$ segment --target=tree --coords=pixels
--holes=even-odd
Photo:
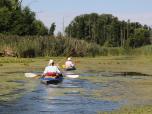
[[[25,7],[22,11],[20,10],[16,10],[16,11],[12,13],[12,17],[11,24],[12,22],[11,31],[9,31],[13,34],[22,35],[33,35],[33,30],[34,28],[33,23],[35,20],[35,13],[30,11],[29,7]]]
[[[48,30],[42,22],[38,20],[35,20],[33,23],[34,29],[33,30],[33,34],[36,35],[43,35],[41,36],[45,35],[48,35]]]
[[[49,35],[54,36],[54,32],[56,27],[55,23],[52,23],[49,31]]]
[[[94,42],[103,46],[118,47],[122,46],[122,47],[126,45],[126,42],[127,44],[130,38],[130,40],[135,38],[135,39],[137,38],[136,29],[141,29],[141,28],[145,31],[143,35],[141,35],[142,38],[144,42],[144,43],[140,45],[145,45],[150,41],[148,41],[150,38],[150,32],[149,27],[145,25],[143,27],[140,23],[136,22],[130,22],[129,19],[126,23],[126,21],[119,21],[118,18],[110,14],[103,14],[99,15],[95,13],[90,13],[92,14],[86,14],[78,16],[75,17],[70,24],[66,27],[65,32],[67,36],[79,39],[83,39],[89,42]],[[134,42],[130,41],[135,44],[132,45],[136,45],[135,42],[133,41]]]
[[[145,45],[150,44],[150,37],[149,39],[150,34],[149,31],[142,28],[137,28],[136,30],[135,28],[135,33],[134,34],[129,40],[129,45],[132,47],[139,47]]]
[[[0,33],[4,34],[21,35],[21,36],[28,35],[46,35],[48,34],[48,30],[41,21],[36,20],[35,15],[35,13],[31,11],[29,7],[21,8],[21,4],[22,0],[1,0],[0,3]]]
[[[8,8],[0,8],[0,33],[4,34],[8,34],[9,33],[11,24],[10,23],[11,17],[11,13]]]

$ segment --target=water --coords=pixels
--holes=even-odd
[[[140,104],[142,100],[145,103],[151,102],[151,97],[147,96],[145,100],[142,94],[140,98],[140,96],[144,91],[142,88],[148,87],[151,88],[151,82],[148,81],[152,79],[142,74],[138,77],[139,73],[120,73],[100,72],[96,73],[91,71],[92,72],[86,72],[83,74],[81,74],[81,76],[86,77],[90,77],[94,76],[97,80],[94,82],[86,78],[87,79],[75,79],[65,78],[61,84],[55,85],[46,85],[39,83],[38,84],[37,88],[33,91],[28,93],[21,98],[16,101],[7,103],[1,103],[0,106],[0,114],[94,114],[101,111],[110,111],[118,109],[125,104],[134,100],[134,102],[141,101],[139,102]],[[142,90],[137,91],[138,93],[138,98],[136,94],[136,88],[140,89],[141,88]],[[134,82],[138,83],[135,86],[130,84],[134,84]],[[22,81],[17,82],[15,83],[21,83]],[[143,83],[142,79],[146,81]],[[145,87],[141,87],[144,85],[145,83]],[[140,88],[137,86],[139,84]],[[121,76],[123,77],[118,77]],[[103,80],[105,81],[100,81]],[[132,81],[131,83],[129,82]]]
[[[15,102],[0,105],[0,110],[1,110],[0,114],[53,114],[87,114],[93,114],[99,111],[110,111],[116,109],[118,109],[120,104],[119,102],[114,102],[106,100],[99,100],[91,98],[89,95],[90,90],[94,89],[98,89],[101,87],[97,85],[90,82],[86,80],[74,79],[70,79],[66,78],[62,83],[58,85],[48,85],[48,86],[41,84],[37,87],[37,89],[29,93],[22,98]]]

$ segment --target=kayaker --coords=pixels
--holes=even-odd
[[[53,77],[57,77],[62,76],[62,74],[58,67],[55,65],[54,60],[51,59],[48,64],[48,66],[46,66],[44,72],[43,71],[43,76],[46,78]]]
[[[69,56],[66,62],[65,61],[65,66],[66,70],[75,70],[76,68],[75,69],[75,65],[72,61],[72,58],[70,57]]]

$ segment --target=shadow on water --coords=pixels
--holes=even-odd
[[[21,80],[11,80],[6,82],[13,82],[23,84],[27,83],[27,81]]]
[[[98,72],[100,71],[96,72],[98,71],[91,71],[93,70],[89,71],[91,70],[87,71],[84,73],[80,75],[83,76],[102,76],[111,77],[118,76],[125,77],[129,77],[138,76],[136,77],[143,76],[151,76],[151,75],[138,72],[114,72],[106,71],[102,71]]]
[[[121,102],[112,101],[95,99],[90,97],[91,90],[96,90],[101,89],[101,85],[92,83],[86,80],[78,79],[70,79],[66,78],[62,83],[58,85],[48,85],[48,86],[40,84],[38,86],[35,90],[29,93],[28,93],[23,97],[15,102],[7,103],[7,105],[0,105],[0,110],[1,110],[0,114],[53,114],[93,114],[99,111],[109,111],[120,108]]]
[[[13,71],[7,71],[9,72],[5,72],[5,74],[17,74],[15,73],[19,74],[23,74],[25,72],[21,71],[15,71],[11,72]]]
[[[114,73],[114,76],[150,76],[150,75],[138,72],[118,72]]]

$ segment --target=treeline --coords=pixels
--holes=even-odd
[[[23,7],[21,6],[22,0],[0,0],[0,32],[1,34],[12,35],[18,35],[22,36],[27,35],[46,35],[48,34],[48,30],[40,20],[36,20],[35,15],[35,13],[31,11],[29,7]]]
[[[150,40],[151,34],[150,36],[151,28],[146,25],[144,25],[144,26],[137,22],[123,21],[118,20],[118,18],[110,14],[105,14],[99,15],[95,13],[91,13],[93,14],[86,14],[75,17],[75,19],[67,26],[65,31],[67,35],[67,36],[72,37],[79,39],[83,39],[90,42],[94,42],[102,46],[111,47],[139,47],[141,46],[150,44]]]

